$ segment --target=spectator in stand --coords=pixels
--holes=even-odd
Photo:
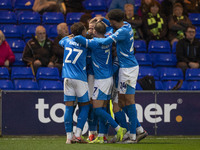
[[[183,8],[181,4],[179,3],[175,3],[173,7],[173,15],[170,16],[168,24],[169,32],[169,37],[168,37],[170,41],[171,45],[173,45],[173,43],[179,40],[184,38],[184,33],[187,27],[187,26],[192,24],[190,20],[187,16],[183,15]]]
[[[10,71],[12,70],[8,67],[15,61],[15,56],[12,51],[9,45],[6,41],[5,38],[5,36],[1,30],[0,31],[0,66],[3,67],[3,66],[8,68],[9,72]]]
[[[134,15],[134,6],[131,4],[125,4],[124,8],[125,12],[125,18],[124,20],[131,24],[131,26],[134,32],[134,39],[138,40],[139,39],[143,39],[143,34],[141,30],[142,22],[141,16],[140,18],[138,15]]]
[[[32,6],[33,11],[38,12],[41,14],[45,12],[63,12],[61,13],[66,14],[66,7],[64,3],[60,0],[35,0],[34,3],[33,8]]]
[[[149,5],[155,0],[141,0],[141,5],[138,10],[138,15],[141,17],[146,15],[149,11]]]
[[[64,5],[65,3],[67,13],[70,12],[84,12],[84,8],[82,4],[82,2],[85,0],[64,0]]]
[[[47,37],[45,28],[42,25],[37,26],[37,27],[35,32],[36,36],[33,36],[27,43],[24,49],[23,55],[22,59],[24,59],[22,60],[28,63],[26,64],[33,66],[33,68],[36,74],[38,68],[43,66],[44,67],[54,67],[55,56],[52,55],[52,41]]]
[[[167,40],[166,36],[167,34],[167,23],[164,15],[160,14],[160,3],[156,1],[153,1],[149,6],[149,11],[143,18],[143,33],[146,38],[147,43],[151,40]]]
[[[187,9],[185,6],[185,1],[188,1],[186,0],[163,0],[161,3],[161,13],[164,14],[165,14],[165,15],[168,19],[170,15],[173,14],[173,7],[175,3],[180,3],[182,5],[183,9],[183,14],[184,16],[188,16]]]
[[[86,27],[87,31],[89,27],[89,22],[92,18],[92,15],[90,13],[86,13],[82,15],[80,19],[80,22],[84,24],[83,25]]]
[[[61,23],[57,25],[57,30],[58,36],[54,39],[52,51],[54,56],[55,56],[55,67],[57,67],[61,75],[63,63],[64,49],[64,48],[59,45],[59,41],[66,36],[70,35],[69,34],[69,32],[68,27],[66,23]]]
[[[113,9],[120,9],[124,11],[124,5],[127,4],[132,4],[134,7],[135,3],[135,0],[112,0],[112,2],[111,3],[108,11],[112,10]]]
[[[186,0],[186,1],[185,5],[188,12],[189,13],[200,13],[200,1],[198,0]]]
[[[183,73],[185,73],[186,69],[189,68],[199,68],[200,58],[200,42],[199,40],[195,38],[196,32],[196,27],[192,25],[189,25],[186,30],[185,35],[186,35],[184,39],[179,40],[176,47],[177,67],[182,69]]]

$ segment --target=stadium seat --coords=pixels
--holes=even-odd
[[[172,48],[172,53],[176,53],[176,46],[178,42],[177,41],[173,43]]]
[[[92,17],[93,18],[99,15],[100,15],[104,17],[105,17],[107,13],[105,11],[101,12],[100,11],[96,11],[91,13]]]
[[[24,54],[20,53],[14,53],[15,57],[15,62],[11,65],[14,66],[26,66],[26,64],[22,59],[22,55]]]
[[[164,81],[163,84],[164,90],[170,90],[174,87],[175,87],[178,81]],[[183,81],[183,83],[180,89],[177,90],[188,90],[188,87],[187,82]]]
[[[166,67],[175,67],[177,62],[176,55],[174,54],[159,54],[155,53],[157,54],[153,53],[155,54],[151,54],[151,56],[154,68],[155,67],[163,66]]]
[[[15,0],[14,7],[15,10],[19,10],[17,9],[24,10],[28,10],[26,9],[32,10],[33,4],[34,4],[34,0]],[[28,4],[29,1],[30,3],[30,5],[25,5]]]
[[[156,90],[164,90],[164,89],[163,85],[161,81],[155,81],[155,86]]]
[[[167,68],[160,68],[159,71],[160,75],[160,79],[161,81],[168,80],[183,80],[184,77],[183,74],[182,70],[179,68],[169,68],[165,67]]]
[[[45,24],[58,24],[64,22],[65,22],[64,17],[64,15],[60,12],[45,12],[42,16],[42,23]]]
[[[139,70],[138,79],[139,79],[147,75],[152,76],[153,76],[155,80],[159,80],[159,75],[157,69],[149,67],[140,67]]]
[[[193,25],[200,25],[200,13],[190,13],[189,15],[189,19],[190,19]]]
[[[10,75],[8,69],[5,67],[0,67],[0,79],[9,79],[10,77]]]
[[[153,40],[149,42],[148,48],[148,52],[151,53],[171,53],[171,49],[169,41],[158,41],[160,40],[153,41]]]
[[[17,52],[18,52],[22,53],[24,49],[25,45],[25,42],[23,40],[17,39],[8,39],[6,40],[14,53]]]
[[[32,80],[13,80],[14,86],[16,91],[17,90],[39,90],[38,83],[36,81]]]
[[[28,11],[24,11],[20,13],[19,13],[17,17],[18,19],[18,23],[21,24],[40,24],[41,23],[40,14],[37,12]]]
[[[60,78],[58,68],[54,67],[40,67],[37,71],[36,78],[37,80],[46,79],[56,80],[60,80]]]
[[[200,81],[190,81],[192,82],[188,82],[188,90],[200,90]]]
[[[10,24],[8,23],[12,24],[16,24],[17,22],[16,16],[14,12],[5,10],[0,10],[0,23],[3,24]]]
[[[107,0],[86,0],[84,1],[83,2],[83,6],[86,10],[90,10],[95,11],[104,10],[105,11],[107,7],[105,6],[107,6],[106,1]]]
[[[30,38],[35,35],[35,33],[36,27],[39,25],[25,25],[24,27],[23,36],[25,39]]]
[[[11,80],[0,80],[0,89],[3,90],[13,90],[14,89],[13,84]]]
[[[138,82],[136,85],[136,90],[143,90],[140,84]]]
[[[62,82],[61,81],[47,80],[40,80],[38,81],[39,87],[39,89],[42,90],[63,90]]]
[[[198,25],[196,28],[196,33],[195,38],[200,39],[200,27]]]
[[[4,34],[6,38],[22,38],[22,32],[20,26],[16,25],[12,25],[8,24],[10,25],[3,25],[2,27],[2,31]]]
[[[67,13],[66,19],[66,23],[68,24],[72,24],[80,21],[81,16],[85,13],[82,12],[69,12],[71,13]]]
[[[14,79],[34,79],[34,77],[31,67],[13,67],[11,73],[11,77],[12,81]]]
[[[108,10],[112,1],[113,0],[106,0],[106,9]]]
[[[146,66],[152,66],[151,58],[149,54],[145,53],[136,53],[135,56],[139,64],[139,65]]]
[[[45,26],[47,33],[48,37],[53,38],[54,38],[58,36],[57,31],[57,25],[47,25]]]
[[[196,81],[194,80],[199,81],[200,81],[200,69],[188,69],[186,70],[185,79],[187,81]]]
[[[12,9],[12,5],[11,0],[0,0],[0,9],[4,9],[11,10]]]
[[[135,40],[134,43],[134,47],[136,50],[136,52],[145,52],[143,53],[147,52],[147,48],[146,43],[144,40]]]

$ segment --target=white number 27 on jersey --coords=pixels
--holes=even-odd
[[[69,51],[69,52],[67,56],[66,55],[65,63],[70,63],[75,64],[78,59],[82,53],[83,51],[84,50],[76,49],[74,47],[74,49],[67,47],[64,49]],[[69,58],[72,53],[73,52],[77,52],[77,54],[73,61],[71,60],[69,60]]]

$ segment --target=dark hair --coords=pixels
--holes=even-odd
[[[83,14],[80,18],[80,22],[82,22],[85,26],[88,30],[88,22],[91,18],[92,20],[92,15],[88,13]]]
[[[155,1],[153,0],[152,3],[149,4],[149,13],[151,8],[151,7],[156,6],[160,9],[159,10],[158,12],[162,11],[161,10],[161,6],[159,2],[157,1]]]
[[[118,22],[124,21],[123,20],[125,16],[125,14],[122,10],[118,9],[112,9],[112,10],[108,12],[108,16],[109,20],[114,20]]]
[[[188,28],[190,28],[195,29],[196,32],[196,28],[194,25],[190,24],[191,25],[188,25],[185,31],[187,32]]]
[[[98,21],[95,25],[94,29],[99,33],[104,35],[106,32],[106,27],[104,23],[100,21],[99,23]]]
[[[74,23],[70,28],[72,34],[74,34],[74,36],[78,35],[82,35],[82,31],[86,28],[85,27],[81,22],[77,22],[79,23]]]

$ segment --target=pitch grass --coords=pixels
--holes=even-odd
[[[148,137],[137,144],[73,144],[69,145],[65,144],[65,137],[63,136],[33,136],[35,137],[29,136],[2,136],[4,137],[0,137],[0,150],[125,150],[129,149],[136,150],[200,150],[200,136],[148,136]]]

